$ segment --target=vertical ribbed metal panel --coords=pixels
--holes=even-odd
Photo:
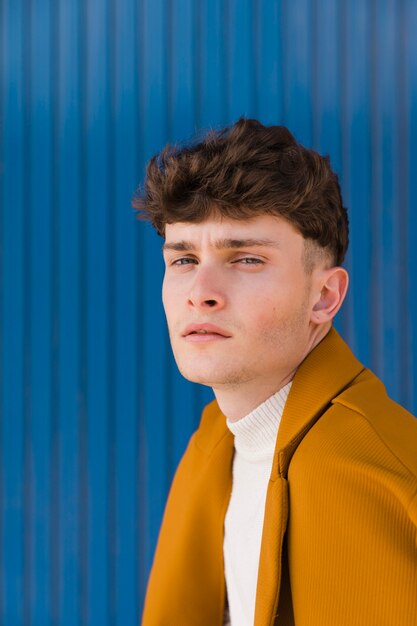
[[[351,247],[347,263],[351,276],[350,295],[337,324],[360,358],[381,376],[393,397],[417,412],[417,216],[417,39],[417,3],[412,0],[139,0],[92,0],[88,1],[2,0],[0,7],[1,48],[0,227],[0,622],[8,626],[137,624],[145,583],[172,474],[211,391],[183,381],[173,364],[159,295],[163,269],[158,238],[149,226],[136,222],[130,206],[131,194],[143,178],[145,162],[166,143],[186,139],[203,129],[228,123],[243,115],[259,117],[265,123],[286,123],[301,141],[329,154],[341,180],[351,224]]]

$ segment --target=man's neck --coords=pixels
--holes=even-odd
[[[257,381],[249,382],[226,389],[213,389],[216,399],[223,414],[232,422],[239,420],[247,415],[257,407],[291,381],[295,375],[295,371],[279,381]]]

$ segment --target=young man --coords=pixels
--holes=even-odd
[[[347,271],[341,267],[348,243],[348,223],[336,175],[331,171],[328,159],[301,146],[284,127],[266,127],[253,120],[242,119],[226,130],[211,133],[201,142],[188,148],[167,148],[149,163],[144,195],[134,203],[165,239],[163,249],[166,266],[163,297],[173,351],[180,371],[187,379],[213,387],[216,400],[208,406],[179,466],[169,496],[148,587],[142,626],[273,626],[411,626],[417,623],[417,421],[387,397],[383,384],[356,359],[331,324],[344,299],[348,283]]]

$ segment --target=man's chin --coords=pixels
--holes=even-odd
[[[182,376],[191,382],[211,387],[213,389],[239,386],[243,383],[247,382],[250,377],[246,376],[241,372],[220,371],[219,368],[209,371],[206,370],[203,372],[178,367]]]
[[[186,371],[179,368],[181,375],[186,379],[191,382],[212,387],[215,383],[210,376],[205,373],[204,375],[199,373]]]

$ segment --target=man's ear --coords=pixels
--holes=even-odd
[[[312,310],[311,319],[315,324],[322,324],[331,321],[335,316],[341,307],[347,291],[349,281],[347,271],[341,267],[333,267],[322,272],[319,277],[320,283],[318,287],[320,291],[319,297],[315,303]]]

